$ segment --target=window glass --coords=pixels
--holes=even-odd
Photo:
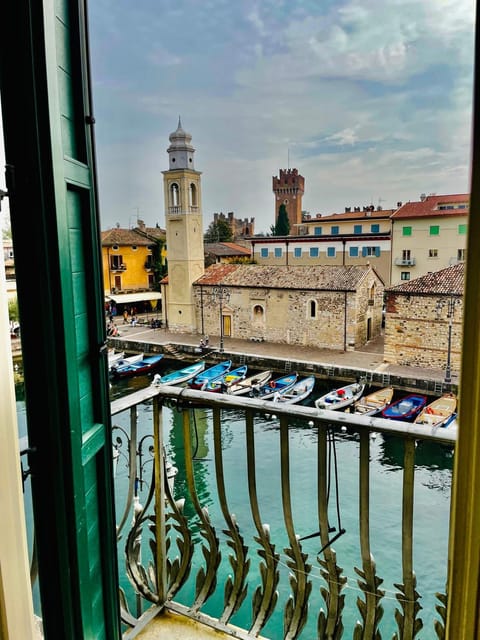
[[[265,257],[264,258],[268,257],[268,248],[261,248],[261,257]]]
[[[282,248],[275,248],[274,251],[274,256],[277,258],[282,257]]]
[[[318,257],[319,253],[319,251],[318,247],[311,247],[310,250],[310,257]]]
[[[336,253],[336,251],[335,247],[328,247],[327,250],[327,257],[331,257],[331,258],[335,257]]]
[[[362,225],[354,225],[354,234],[361,234],[362,232]]]
[[[358,257],[359,253],[359,251],[358,247],[350,247],[349,249],[349,253],[350,257]]]
[[[410,272],[406,271],[402,271],[401,274],[401,280],[410,280]]]
[[[371,232],[374,233],[379,233],[380,229],[380,225],[377,223],[371,225]]]
[[[331,227],[331,234],[334,235],[338,235],[339,233],[339,226],[335,225]]]
[[[295,247],[294,250],[294,257],[299,258],[301,257],[302,253],[302,249],[299,247]]]
[[[428,253],[428,257],[431,258],[438,258],[438,249],[429,249]]]
[[[314,228],[314,235],[322,235],[322,227],[320,226]]]

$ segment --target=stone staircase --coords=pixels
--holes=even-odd
[[[170,343],[168,343],[163,345],[163,352],[167,355],[171,356],[172,358],[179,359],[184,359],[185,357],[184,353],[178,350],[176,346]]]

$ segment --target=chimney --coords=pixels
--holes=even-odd
[[[397,208],[400,208],[402,205],[402,201],[398,201],[397,204]]]
[[[426,194],[424,193],[423,192],[420,196],[421,203],[422,201],[423,203],[426,199]]]

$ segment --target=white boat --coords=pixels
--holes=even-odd
[[[365,389],[365,382],[362,380],[349,385],[345,385],[331,391],[315,400],[315,405],[317,409],[339,410],[344,409],[360,399]]]
[[[442,396],[429,403],[420,413],[414,421],[415,424],[424,425],[432,427],[448,426],[456,417],[457,398],[455,394],[451,393],[447,393]]]
[[[272,375],[272,370],[267,370],[251,376],[241,381],[234,384],[227,389],[227,394],[239,395],[243,395],[247,394],[252,391],[253,388],[259,387],[267,383],[270,379]]]
[[[315,376],[309,376],[300,380],[291,388],[284,392],[280,392],[272,397],[273,403],[295,404],[300,402],[307,398],[312,393],[315,383]]]
[[[369,416],[377,414],[392,402],[394,391],[393,387],[386,387],[377,390],[360,398],[359,400],[354,403],[350,413]]]
[[[108,365],[109,369],[110,369],[112,365],[125,358],[125,352],[123,351],[115,352],[115,350],[113,349],[109,349],[108,354]]]
[[[139,353],[141,354],[137,354],[130,356],[124,357],[115,361],[109,368],[110,374],[114,373],[121,368],[129,365],[139,363],[144,357],[144,353]]]

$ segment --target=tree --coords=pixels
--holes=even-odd
[[[231,229],[229,224],[227,220],[220,218],[219,217],[216,221],[212,221],[204,235],[204,242],[208,243],[223,242],[231,242],[233,238]]]
[[[290,224],[285,204],[280,204],[279,211],[277,221],[275,225],[274,231],[273,235],[278,236],[285,236],[289,235],[290,231]]]

